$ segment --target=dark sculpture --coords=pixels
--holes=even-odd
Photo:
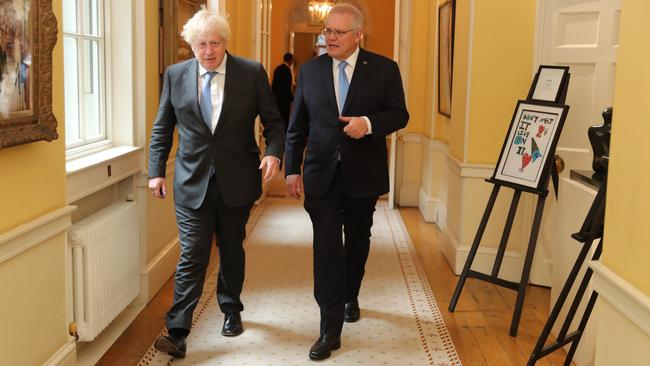
[[[602,112],[603,124],[593,126],[588,129],[588,135],[594,156],[593,158],[592,167],[596,175],[601,176],[605,176],[608,168],[610,142],[612,117],[613,111],[613,107],[608,107]]]

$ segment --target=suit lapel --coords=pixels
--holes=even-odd
[[[207,125],[203,119],[201,111],[200,110],[199,99],[198,72],[198,62],[195,58],[193,61],[189,63],[183,75],[183,82],[184,88],[186,95],[191,96],[189,99],[191,100],[192,110],[196,116],[195,120],[201,124],[206,131],[211,133]]]
[[[360,48],[359,53],[354,70],[351,82],[348,91],[344,105],[342,109],[342,115],[346,115],[345,114],[351,102],[360,88],[363,83],[366,73],[368,66],[368,59],[367,54],[364,50]]]
[[[338,106],[336,98],[333,75],[333,59],[329,56],[324,58],[323,66],[324,70],[321,74],[325,79],[323,83],[321,84],[325,86],[325,95],[328,95],[330,100],[330,104],[336,115],[338,116]]]
[[[220,113],[214,135],[216,136],[218,131],[223,128],[223,126],[226,120],[225,117],[230,110],[236,93],[237,82],[237,78],[239,71],[239,65],[234,56],[227,52],[226,67],[226,71],[224,83],[224,94]]]

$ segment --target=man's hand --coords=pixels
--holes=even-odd
[[[342,122],[346,124],[343,130],[348,136],[354,139],[359,139],[365,136],[368,131],[368,126],[365,119],[361,117],[352,117],[340,116],[339,119]]]
[[[300,199],[303,188],[302,180],[300,175],[296,174],[294,175],[290,175],[286,177],[286,183],[287,190],[290,196],[297,199]]]
[[[263,158],[259,167],[260,170],[266,168],[266,171],[264,175],[264,183],[269,183],[277,173],[279,169],[279,159],[273,156],[268,155]]]
[[[154,197],[164,199],[166,195],[166,179],[163,177],[156,177],[149,179],[148,186],[148,188],[152,190]]]

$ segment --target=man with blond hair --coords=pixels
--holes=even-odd
[[[285,135],[283,120],[277,109],[265,70],[259,63],[234,56],[226,51],[231,28],[224,16],[212,13],[202,7],[184,26],[181,35],[190,45],[195,58],[172,65],[165,71],[163,88],[157,116],[152,129],[149,158],[149,187],[156,198],[165,198],[167,193],[166,176],[166,164],[170,153],[175,128],[178,136],[174,174],[174,199],[181,254],[176,268],[173,305],[165,317],[169,335],[159,337],[154,344],[156,349],[176,357],[185,357],[186,338],[191,329],[193,313],[202,292],[214,234],[216,239],[220,262],[217,287],[217,298],[220,309],[224,314],[223,336],[238,336],[243,330],[240,313],[244,308],[240,298],[244,277],[245,254],[242,244],[245,237],[245,227],[252,205],[261,195],[262,173],[265,169],[264,181],[269,182],[277,172],[282,155]],[[266,144],[265,156],[260,162],[260,152],[255,139],[255,118],[260,115]]]
[[[348,4],[336,4],[329,13],[322,31],[326,41],[327,53],[301,66],[285,147],[286,184],[290,195],[297,198],[302,194],[304,179],[305,207],[313,223],[314,295],[320,309],[320,336],[310,349],[309,357],[314,360],[324,359],[341,346],[340,339],[343,322],[357,322],[361,316],[358,298],[369,249],[374,209],[379,196],[389,191],[386,136],[406,126],[409,116],[406,108],[401,78],[397,63],[387,58],[358,47],[362,38],[363,14],[355,7]],[[300,174],[304,155],[303,179]]]

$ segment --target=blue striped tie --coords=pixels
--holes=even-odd
[[[202,76],[203,80],[202,88],[201,101],[200,107],[203,118],[209,129],[211,130],[212,126],[212,110],[211,85],[211,81],[213,77],[218,73],[213,71],[211,72],[207,72]]]
[[[348,64],[346,61],[341,61],[338,66],[339,70],[339,101],[338,105],[339,109],[339,113],[341,114],[343,109],[349,87],[349,83],[345,69]]]

